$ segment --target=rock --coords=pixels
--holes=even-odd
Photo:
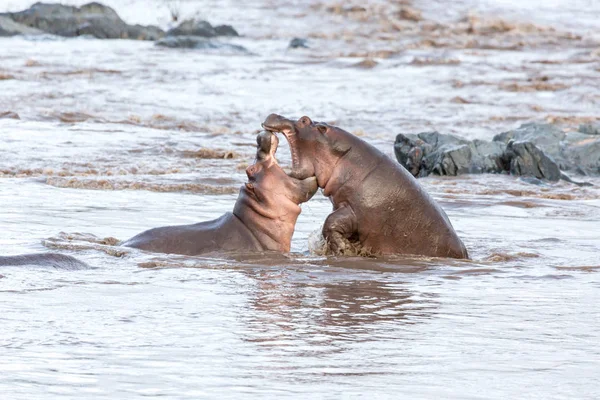
[[[238,32],[230,25],[221,25],[213,27],[208,21],[197,21],[193,19],[183,21],[178,27],[170,29],[166,34],[166,36],[195,36],[208,38],[220,36],[233,36],[231,37],[239,36]]]
[[[441,175],[445,175],[456,176],[460,174],[468,173],[471,165],[472,154],[468,146],[469,145],[460,145],[456,146],[452,146],[435,153],[435,157],[425,157],[425,163],[427,164],[428,159],[433,161],[431,170],[436,174]]]
[[[498,141],[507,144],[510,140],[531,142],[540,149],[548,156],[552,158],[563,169],[569,169],[571,166],[565,159],[562,154],[562,141],[566,139],[566,135],[561,129],[554,125],[542,123],[534,123],[529,123],[523,124],[517,129],[499,134],[493,137],[493,141]]]
[[[422,147],[416,145],[416,141],[404,134],[398,134],[395,141],[394,148],[394,152],[397,160],[402,165],[414,176],[419,176],[420,169],[423,153]]]
[[[0,37],[3,37],[19,35],[37,35],[45,33],[38,29],[32,28],[14,21],[10,18],[6,16],[0,16]]]
[[[467,141],[452,135],[439,134],[438,132],[425,132],[417,135],[418,139],[417,144],[424,143],[420,146],[423,150],[422,165],[428,171],[441,175],[456,175],[459,173],[466,173],[465,169],[471,158],[471,154],[469,149],[464,147]]]
[[[544,179],[550,181],[558,181],[561,177],[561,171],[557,164],[533,143],[528,141],[517,141],[511,140],[507,145],[505,153],[503,157],[509,167],[509,171],[512,175],[521,176],[532,176],[539,179]]]
[[[309,48],[308,43],[307,45],[307,40],[302,38],[298,38],[296,37],[291,40],[288,46],[288,48],[292,49],[301,48]]]
[[[48,33],[65,37],[73,37],[87,35],[102,39],[123,39],[156,40],[165,35],[160,28],[152,26],[147,27],[139,25],[127,25],[112,8],[93,2],[79,7],[67,6],[59,4],[43,3],[36,3],[28,9],[20,12],[0,14],[0,17],[6,17],[11,19],[15,22]]]
[[[582,140],[570,143],[568,147],[565,149],[564,154],[575,167],[576,171],[585,175],[600,175],[600,136],[589,136]]]
[[[469,145],[474,154],[473,159],[477,161],[469,170],[470,173],[499,173],[503,171],[503,166],[501,160],[501,158],[506,148],[501,143],[484,141],[476,139],[472,142]]]
[[[465,144],[469,141],[453,135],[447,134],[441,134],[436,131],[433,132],[424,132],[417,135],[420,139],[431,145],[435,147],[440,147],[448,145]]]
[[[446,135],[435,132],[424,132],[415,136],[398,134],[394,148],[396,156],[399,162],[415,176],[426,176],[432,173],[439,175],[449,175],[453,176],[466,173],[489,173],[500,172],[502,168],[500,159],[505,146],[499,143],[481,141],[481,140],[470,141],[451,135]]]
[[[205,21],[185,20],[178,26],[167,31],[166,36],[192,36],[209,37],[213,37],[217,34],[211,24]]]
[[[592,124],[594,123],[589,123],[585,124],[581,124],[579,127],[578,131],[584,134],[591,135],[600,135],[600,123]]]
[[[144,40],[155,41],[161,39],[164,35],[164,31],[160,28],[156,26],[151,25],[147,26],[136,24],[128,27],[127,37],[122,37],[135,40]]]
[[[171,48],[198,49],[211,50],[220,50],[223,52],[232,53],[249,54],[249,51],[243,46],[219,42],[210,40],[196,36],[173,36],[169,37],[166,37],[156,42],[156,46]]]
[[[240,36],[238,32],[230,25],[219,25],[215,27],[215,30],[217,34],[217,36],[227,36],[236,37]]]
[[[397,159],[414,177],[422,177],[431,174],[452,176],[469,173],[509,173],[513,175],[531,177],[548,181],[556,181],[560,179],[582,186],[589,184],[576,182],[569,178],[562,170],[571,170],[584,175],[600,175],[600,136],[574,132],[567,135],[556,126],[544,124],[526,124],[515,130],[496,135],[492,141],[475,140],[471,141],[452,135],[446,135],[435,132],[425,132],[417,135],[409,134],[398,134],[393,148]],[[554,156],[549,155],[542,146],[554,152]]]

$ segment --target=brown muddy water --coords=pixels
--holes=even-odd
[[[318,232],[332,206],[321,194],[303,206],[290,254],[238,255],[228,258],[155,255],[114,246],[118,242],[151,227],[211,220],[231,210],[254,154],[255,133],[270,112],[334,122],[393,156],[394,134],[433,130],[484,139],[529,121],[552,121],[567,130],[600,118],[600,50],[597,1],[488,1],[416,2],[399,14],[403,2],[373,1],[363,10],[344,3],[248,1],[242,10],[237,2],[178,2],[184,16],[199,14],[215,23],[231,23],[245,36],[230,41],[248,47],[250,55],[160,49],[147,42],[16,38],[0,38],[0,116],[0,178],[1,255],[57,250],[86,261],[92,270],[67,271],[42,268],[0,268],[0,392],[5,399],[138,398],[319,398],[592,399],[600,397],[600,178],[585,178],[596,186],[582,188],[565,183],[533,185],[509,176],[430,177],[419,181],[441,203],[474,259],[468,261],[398,257],[385,259],[331,258],[318,255]],[[168,10],[162,1],[108,2],[129,22],[168,24]],[[311,49],[285,50],[293,36],[308,37]],[[32,3],[21,0],[2,3],[3,9],[23,9]],[[284,140],[278,154],[283,165],[291,161]]]

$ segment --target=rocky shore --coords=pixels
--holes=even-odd
[[[555,125],[539,123],[527,123],[514,130],[501,133],[495,136],[492,141],[469,140],[452,135],[435,132],[425,132],[417,134],[397,134],[394,149],[397,160],[416,177],[423,177],[431,174],[452,176],[477,173],[509,173],[516,176],[527,176],[549,181],[570,180],[564,171],[584,176],[600,175],[600,126],[592,124],[582,124],[578,131],[567,133]]]
[[[99,3],[93,2],[80,7],[68,6],[52,3],[36,3],[24,11],[0,14],[0,36],[49,34],[66,37],[90,36],[101,39],[119,39],[156,40],[164,36],[164,31],[155,26],[130,25],[124,22],[113,9]]]
[[[79,7],[69,6],[53,3],[40,3],[33,4],[29,9],[18,12],[0,13],[0,37],[23,35],[31,36],[48,34],[63,37],[71,37],[88,36],[100,39],[123,39],[156,41],[157,46],[172,48],[183,48],[208,49],[223,48],[236,51],[246,51],[243,47],[216,42],[209,40],[216,37],[235,37],[240,35],[231,25],[221,25],[213,26],[209,22],[190,19],[184,21],[178,26],[166,32],[156,26],[130,25],[121,19],[114,9],[96,2],[89,3]]]

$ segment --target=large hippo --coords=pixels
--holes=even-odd
[[[76,270],[90,268],[87,264],[71,256],[55,253],[41,253],[39,254],[30,254],[11,256],[0,256],[0,266],[28,266],[32,265],[39,266],[51,267],[59,269]]]
[[[371,145],[344,130],[324,123],[315,122],[305,116],[295,121],[271,113],[262,125],[266,130],[283,133],[289,143],[292,157],[292,176],[300,180],[314,175],[325,196],[329,197],[333,204],[333,211],[327,218],[323,227],[323,235],[328,244],[329,251],[335,254],[346,254],[358,244],[360,248],[374,254],[408,254],[439,257],[468,258],[467,250],[457,235],[445,213],[421,187],[409,172]]]
[[[246,169],[249,182],[242,186],[233,210],[214,220],[188,225],[160,227],[148,230],[126,241],[121,245],[153,252],[193,255],[215,252],[239,251],[243,252],[270,251],[289,252],[296,221],[301,212],[299,204],[308,201],[318,189],[315,177],[308,177],[304,179],[296,179],[288,176],[278,164],[275,155],[279,141],[273,133],[263,132],[257,136],[258,148],[256,162]]]

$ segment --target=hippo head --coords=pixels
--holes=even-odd
[[[293,211],[297,211],[290,214],[300,214],[299,204],[308,201],[316,192],[318,188],[316,179],[312,177],[300,179],[287,175],[278,163],[275,157],[279,141],[276,135],[270,132],[264,131],[257,136],[257,150],[256,161],[245,170],[249,181],[240,189],[254,210],[267,218],[279,219]]]
[[[270,114],[262,124],[263,128],[269,131],[282,133],[289,142],[292,159],[292,171],[290,176],[301,179],[316,175],[319,187],[324,188],[329,179],[333,168],[339,159],[351,149],[350,143],[347,139],[348,133],[340,129],[321,122],[315,122],[305,115],[296,121],[291,120],[276,114]]]

